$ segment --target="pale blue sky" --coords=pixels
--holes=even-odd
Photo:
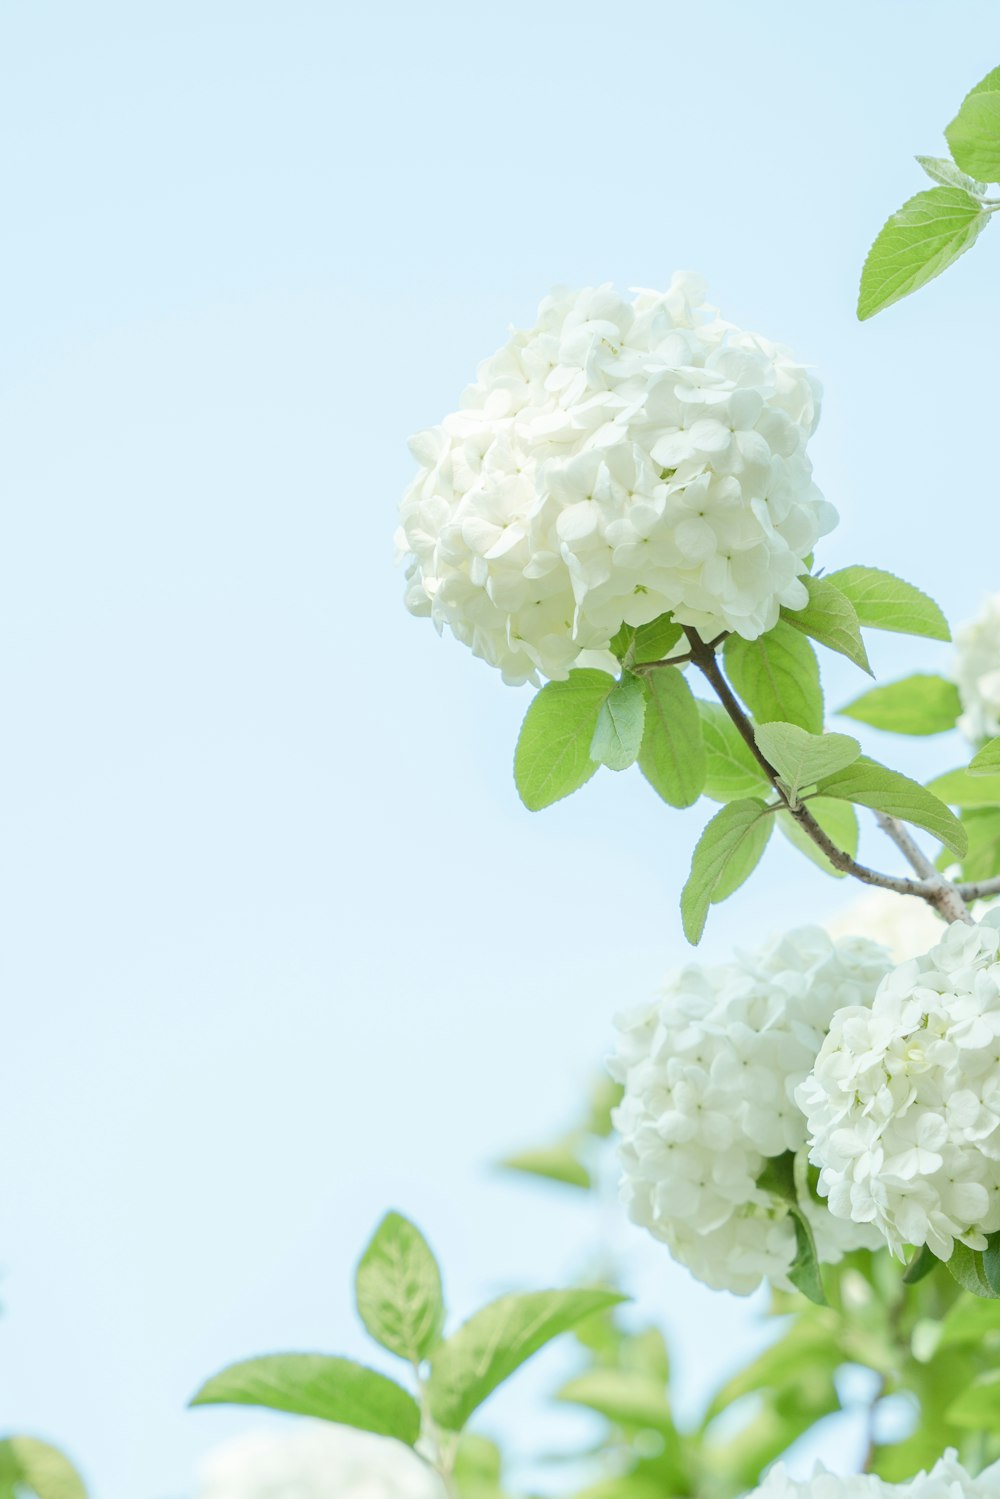
[[[675,906],[699,819],[663,809],[636,775],[603,776],[570,802],[532,818],[515,799],[509,762],[526,695],[403,611],[390,553],[395,503],[412,470],[404,438],[449,411],[476,365],[556,282],[665,285],[675,267],[701,271],[726,316],[785,342],[818,368],[829,394],[814,449],[818,480],[843,513],[824,560],[892,564],[962,618],[996,585],[996,283],[1000,229],[920,297],[861,327],[852,313],[860,261],[884,216],[922,186],[913,152],[934,153],[964,90],[999,60],[1000,26],[990,3],[688,4],[325,5],[316,3],[39,4],[0,7],[6,289],[2,344],[4,543],[0,561],[5,1059],[0,1100],[1,1426],[51,1433],[74,1452],[100,1499],[166,1499],[186,1493],[197,1454],[254,1416],[182,1409],[197,1382],[229,1359],[278,1346],[364,1352],[347,1285],[362,1240],[388,1204],[417,1216],[440,1251],[456,1312],[499,1288],[559,1281],[581,1264],[596,1227],[583,1205],[490,1176],[487,1161],[562,1127],[609,1042],[612,1011],[648,993],[684,952]],[[644,1314],[660,1310],[677,1336],[682,1390],[690,1405],[757,1336],[748,1306],[706,1293],[622,1228]],[[783,851],[711,924],[715,954],[767,927],[822,916],[848,895]],[[483,1414],[524,1452],[556,1446],[580,1427],[538,1404],[560,1365],[558,1353]],[[944,651],[886,637],[875,653],[884,674],[944,660]],[[835,665],[830,702],[858,690],[852,667]],[[919,745],[899,763],[944,769]]]

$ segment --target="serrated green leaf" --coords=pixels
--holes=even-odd
[[[967,835],[961,823],[937,795],[908,778],[862,755],[852,765],[820,781],[819,790],[822,795],[866,806],[926,830],[960,857],[967,851]]]
[[[751,642],[736,636],[728,637],[724,647],[725,666],[732,685],[758,722],[780,721],[795,724],[811,732],[820,733],[823,728],[823,701],[816,655],[808,640],[788,623],[781,621],[771,630]]]
[[[970,763],[968,768],[971,775],[976,776],[1000,773],[1000,737],[990,740],[979,750]]]
[[[626,1298],[609,1291],[582,1289],[507,1295],[478,1311],[433,1353],[428,1391],[431,1417],[447,1431],[459,1431],[487,1397],[541,1347],[586,1318],[620,1303]]]
[[[959,188],[973,196],[982,197],[988,192],[988,184],[974,179],[960,170],[950,158],[941,158],[918,155],[914,158],[929,177],[940,185]]]
[[[851,803],[813,796],[808,799],[808,810],[837,848],[854,858],[858,851],[859,829],[857,816]],[[782,832],[793,845],[831,876],[839,879],[846,878],[846,873],[836,868],[791,813],[782,810],[775,815]]]
[[[957,1426],[988,1432],[996,1430],[1000,1420],[1000,1370],[990,1370],[976,1376],[970,1383],[947,1408],[946,1419]]]
[[[945,1263],[950,1274],[965,1290],[977,1297],[987,1299],[998,1299],[988,1280],[983,1267],[983,1257],[981,1252],[972,1250],[956,1239],[950,1258]]]
[[[765,757],[778,773],[791,800],[796,801],[804,789],[856,760],[862,751],[859,742],[850,736],[835,733],[813,734],[790,723],[771,722],[759,724],[755,731],[756,741]]]
[[[771,787],[766,775],[753,755],[721,704],[696,700],[701,723],[706,762],[705,794],[715,801],[725,802],[762,793]]]
[[[759,863],[767,846],[774,828],[775,818],[773,814],[763,819],[752,828],[731,855],[716,885],[711,898],[711,904],[720,904],[744,884]]]
[[[87,1499],[86,1488],[77,1470],[62,1453],[45,1442],[26,1436],[13,1436],[0,1441],[0,1499],[55,1499]]]
[[[955,118],[945,130],[945,135],[956,164],[962,171],[979,180],[991,183],[1000,182],[1000,91],[976,89],[967,96]]]
[[[323,1354],[272,1354],[233,1364],[206,1382],[189,1402],[193,1406],[224,1404],[253,1406],[313,1417],[394,1438],[412,1447],[420,1434],[420,1412],[415,1400],[405,1389],[384,1375],[346,1359]]]
[[[520,1152],[504,1158],[500,1163],[503,1168],[582,1189],[589,1189],[592,1185],[591,1173],[577,1157],[572,1142],[568,1140],[545,1147]]]
[[[672,615],[667,613],[647,624],[638,627],[635,633],[631,659],[636,664],[641,664],[659,661],[666,657],[683,635],[682,627],[674,622]]]
[[[626,769],[637,760],[642,740],[645,712],[645,697],[643,685],[637,677],[626,673],[600,706],[590,748],[590,755],[593,760],[617,772]]]
[[[679,668],[659,668],[646,674],[643,682],[646,698],[645,720],[638,760],[641,772],[665,802],[676,807],[686,807],[697,801],[705,785],[706,759],[700,716],[696,702]]]
[[[691,945],[697,945],[703,933],[708,911],[719,888],[730,882],[729,870],[733,869],[745,879],[748,872],[739,858],[741,848],[750,840],[749,851],[759,857],[764,845],[759,842],[761,820],[770,823],[770,814],[764,803],[755,797],[728,803],[705,827],[694,851],[690,872],[681,897],[681,909],[684,932]]]
[[[859,320],[865,320],[928,283],[959,258],[975,241],[991,216],[975,198],[959,188],[940,186],[920,193],[911,198],[889,218],[872,244],[862,270],[857,311]]]
[[[669,1438],[676,1439],[676,1431],[664,1385],[656,1379],[637,1371],[614,1368],[594,1368],[572,1379],[557,1392],[556,1399],[562,1402],[580,1405],[596,1412],[615,1424],[627,1428],[656,1431]]]
[[[383,1218],[359,1262],[354,1283],[359,1316],[372,1337],[385,1348],[412,1363],[420,1363],[440,1340],[445,1315],[440,1270],[430,1247],[417,1227],[399,1213],[391,1212]]]
[[[937,604],[919,589],[884,570],[854,565],[830,574],[828,580],[836,585],[848,598],[854,607],[862,626],[949,642],[951,634],[945,617]]]
[[[828,578],[807,577],[803,578],[810,596],[808,605],[803,610],[793,611],[782,609],[781,616],[786,622],[828,648],[845,656],[871,675],[871,668],[856,611],[847,596]]]
[[[597,772],[597,763],[591,758],[590,749],[602,705],[615,687],[615,679],[607,673],[590,669],[572,670],[565,681],[548,683],[534,697],[525,716],[516,747],[514,766],[515,781],[522,801],[529,810],[538,811],[571,794],[583,785]]]
[[[943,801],[952,806],[962,808],[974,808],[1000,806],[1000,774],[990,775],[979,773],[972,774],[967,768],[961,767],[937,777],[928,784],[928,789]]]
[[[839,710],[840,714],[889,732],[911,735],[929,735],[947,731],[954,727],[962,709],[957,688],[953,682],[935,674],[915,674],[899,681],[871,689]]]

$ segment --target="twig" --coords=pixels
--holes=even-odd
[[[917,874],[932,884],[936,884],[942,892],[937,908],[947,920],[973,923],[961,890],[941,873],[900,822],[896,818],[877,810],[875,816],[880,827],[897,846]]]
[[[966,902],[988,898],[1000,894],[1000,876],[976,882],[960,882],[955,884],[955,888]]]

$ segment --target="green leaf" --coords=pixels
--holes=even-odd
[[[531,1356],[550,1341],[588,1317],[621,1303],[625,1298],[616,1293],[601,1290],[582,1289],[507,1295],[478,1311],[435,1351],[431,1360],[431,1372],[428,1389],[431,1416],[438,1425],[449,1431],[460,1431],[481,1403]]]
[[[851,803],[814,796],[808,799],[808,810],[837,847],[854,859],[857,853],[859,840],[858,818]],[[831,876],[840,879],[847,877],[845,872],[837,869],[794,817],[788,811],[780,811],[775,815],[781,831],[793,845]]]
[[[517,788],[522,801],[529,810],[537,811],[571,794],[587,782],[599,768],[589,753],[601,707],[617,684],[609,674],[591,669],[572,670],[565,682],[549,682],[534,696],[523,722],[515,752],[514,771]]]
[[[949,1406],[946,1413],[947,1420],[960,1427],[974,1429],[978,1432],[994,1432],[1000,1422],[1000,1370],[990,1370],[978,1375]]]
[[[706,762],[705,794],[714,800],[724,802],[763,793],[771,788],[766,775],[721,704],[696,700],[701,723]]]
[[[907,1265],[902,1278],[904,1284],[909,1285],[917,1284],[928,1276],[941,1262],[925,1244],[917,1250]]]
[[[940,186],[920,193],[910,199],[888,219],[872,244],[862,270],[857,311],[860,320],[864,320],[923,286],[942,272],[972,245],[988,221],[989,215],[976,199],[960,188]]]
[[[959,821],[939,797],[917,783],[862,755],[851,765],[820,782],[819,789],[822,795],[866,806],[926,830],[961,857],[967,849],[967,834]]]
[[[959,1285],[976,1297],[988,1299],[998,1299],[990,1284],[983,1267],[983,1254],[972,1250],[956,1239],[950,1258],[945,1262],[949,1272]]]
[[[592,1186],[591,1174],[576,1156],[572,1141],[568,1140],[549,1146],[521,1152],[504,1158],[500,1163],[503,1168],[554,1181],[577,1188],[588,1189]]]
[[[982,1253],[982,1267],[984,1276],[995,1298],[1000,1299],[1000,1233],[995,1232],[987,1236],[987,1247]]]
[[[638,756],[643,734],[645,703],[643,685],[637,677],[626,673],[600,706],[590,748],[591,759],[615,771],[622,771],[632,765]]]
[[[980,772],[972,773],[966,768],[959,768],[942,775],[929,782],[928,789],[949,805],[962,808],[974,808],[1000,805],[1000,774],[988,775]]]
[[[0,1499],[25,1499],[29,1493],[36,1499],[87,1499],[87,1491],[80,1475],[64,1455],[46,1443],[27,1436],[13,1436],[0,1441]]]
[[[638,627],[635,633],[631,660],[636,664],[655,662],[663,659],[682,637],[683,633],[682,627],[674,622],[672,615],[667,612],[648,624]]]
[[[813,734],[790,723],[771,722],[758,725],[755,735],[758,746],[769,762],[777,771],[791,799],[797,800],[802,790],[859,759],[861,748],[859,742],[850,736],[835,733]]]
[[[988,191],[988,184],[974,179],[958,169],[951,159],[918,155],[914,158],[930,178],[936,182],[945,186],[959,188],[975,197],[983,197]]]
[[[593,1086],[590,1098],[588,1115],[585,1128],[587,1133],[598,1138],[608,1138],[613,1131],[612,1116],[613,1112],[621,1103],[624,1093],[623,1085],[604,1073],[600,1073]]]
[[[711,904],[719,904],[733,894],[751,875],[762,857],[774,828],[775,819],[773,813],[759,822],[733,852],[712,894]]]
[[[970,763],[968,770],[972,776],[1000,773],[1000,737],[990,740],[979,750]]]
[[[968,851],[962,863],[962,876],[965,881],[976,881],[993,878],[1000,872],[1000,807],[965,809],[961,814],[961,820],[966,830],[969,841]]]
[[[956,164],[962,171],[979,180],[989,183],[1000,182],[1000,91],[976,89],[966,97],[957,115],[944,132]]]
[[[556,1398],[562,1402],[578,1404],[596,1412],[615,1424],[627,1428],[656,1431],[669,1438],[676,1439],[676,1430],[663,1383],[639,1371],[613,1368],[594,1368],[571,1380],[558,1391]]]
[[[445,1315],[439,1266],[424,1237],[414,1224],[394,1211],[383,1218],[358,1264],[355,1282],[356,1303],[360,1317],[372,1337],[385,1348],[412,1363],[420,1363],[439,1342]]]
[[[871,675],[872,673],[856,610],[845,594],[828,578],[806,576],[801,580],[806,584],[810,597],[808,605],[803,610],[793,611],[783,609],[780,614],[786,622],[827,647],[845,656]]]
[[[884,570],[855,565],[830,574],[828,580],[836,585],[848,598],[854,607],[862,626],[949,642],[951,636],[947,621],[937,604],[919,589]]]
[[[779,622],[772,630],[752,641],[730,635],[724,646],[725,665],[733,686],[758,722],[786,721],[818,734],[823,728],[823,703],[818,664],[813,648],[801,633],[785,622]]]
[[[956,685],[937,674],[915,674],[899,681],[872,689],[838,710],[840,714],[889,732],[911,735],[929,735],[953,729],[962,709]]]
[[[761,821],[770,826],[770,815],[764,803],[755,797],[732,802],[722,808],[705,827],[694,851],[690,873],[681,896],[681,909],[684,932],[691,945],[697,945],[703,932],[708,911],[720,887],[734,889],[729,872],[734,869],[741,877],[737,884],[750,872],[739,852],[747,844],[750,855],[759,858],[767,841],[767,833],[761,834]]]
[[[641,772],[665,802],[676,807],[686,807],[697,801],[706,783],[706,755],[698,706],[679,668],[659,668],[645,675],[643,683],[646,695],[645,721],[638,759]]]
[[[346,1359],[326,1355],[293,1353],[268,1355],[233,1364],[206,1382],[189,1403],[193,1406],[224,1404],[247,1405],[314,1417],[391,1437],[413,1447],[420,1434],[420,1411],[413,1397],[393,1380]]]
[[[791,1283],[815,1304],[823,1306],[828,1304],[823,1285],[815,1242],[811,1226],[801,1211],[797,1208],[792,1211],[796,1242],[796,1255],[787,1275]]]
[[[462,1438],[458,1446],[452,1476],[455,1491],[463,1499],[507,1499],[502,1485],[502,1464],[500,1451],[495,1443],[477,1434],[467,1433]]]

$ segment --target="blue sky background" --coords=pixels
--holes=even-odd
[[[633,1231],[597,1222],[584,1202],[491,1175],[489,1160],[552,1135],[572,1119],[620,1007],[647,994],[684,954],[675,907],[699,820],[661,807],[636,773],[601,776],[576,798],[534,818],[515,799],[509,761],[527,696],[403,611],[390,552],[396,502],[412,471],[404,438],[450,411],[474,367],[554,284],[665,285],[675,267],[701,271],[725,316],[788,344],[822,373],[828,399],[813,449],[819,481],[843,515],[823,560],[891,564],[963,618],[1000,579],[996,556],[996,229],[937,284],[864,326],[853,315],[859,265],[885,215],[924,184],[912,153],[935,153],[965,90],[999,60],[998,13],[989,3],[711,4],[374,4],[38,4],[0,7],[5,288],[0,364],[4,517],[0,565],[3,983],[0,1191],[0,1425],[54,1434],[81,1462],[97,1499],[167,1499],[187,1493],[197,1455],[255,1416],[183,1410],[199,1380],[232,1358],[282,1346],[365,1352],[348,1291],[352,1265],[375,1220],[391,1204],[418,1218],[440,1252],[457,1314],[499,1289],[563,1281],[608,1230],[627,1256],[642,1315],[663,1314],[676,1343],[681,1399],[688,1408],[761,1337],[753,1306],[703,1292]],[[852,894],[775,848],[760,877],[712,919],[708,951],[718,955],[772,926],[822,917]],[[565,1356],[553,1351],[482,1414],[526,1456],[572,1439],[580,1418],[541,1403]],[[944,663],[946,650],[884,636],[873,653],[881,675]],[[950,750],[914,744],[895,757],[901,768],[944,769]],[[860,690],[858,674],[838,659],[828,672],[833,705]]]

